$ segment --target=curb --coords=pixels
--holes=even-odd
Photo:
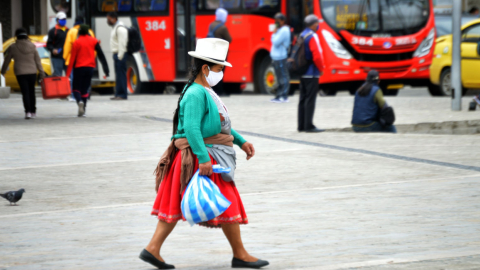
[[[453,121],[439,122],[427,123],[407,124],[403,124],[395,125],[397,129],[398,133],[405,134],[428,134],[451,135],[467,135],[480,134],[480,120],[463,120],[461,121]],[[332,132],[353,132],[352,127],[347,128],[327,129],[327,131]]]

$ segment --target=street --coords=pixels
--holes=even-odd
[[[223,100],[229,109],[234,128],[256,147],[256,156],[247,163],[244,152],[237,148],[236,185],[242,197],[250,224],[241,227],[245,246],[252,255],[270,261],[269,269],[480,269],[480,187],[479,127],[472,127],[457,134],[454,128],[439,135],[422,132],[410,132],[409,127],[422,123],[459,122],[480,123],[480,111],[467,112],[471,96],[463,97],[462,112],[451,112],[449,97],[430,97],[425,89],[405,89],[396,97],[385,97],[395,109],[400,134],[359,134],[338,131],[349,127],[354,98],[341,91],[336,97],[318,97],[314,123],[328,131],[320,134],[297,133],[296,128],[298,93],[286,104],[271,104],[268,96],[256,95],[232,96]],[[128,101],[110,101],[108,96],[93,96],[88,105],[86,118],[76,118],[77,104],[58,100],[43,100],[37,96],[38,119],[25,120],[20,95],[13,93],[10,99],[0,101],[0,192],[23,188],[27,191],[17,206],[8,206],[8,201],[0,200],[0,269],[154,269],[137,258],[155,231],[156,218],[149,215],[155,196],[153,172],[171,137],[173,111],[177,105],[178,95],[130,95]],[[161,256],[178,269],[230,269],[231,249],[221,230],[207,229],[180,222],[164,245]]]

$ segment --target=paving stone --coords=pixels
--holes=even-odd
[[[269,104],[267,96],[234,96],[224,99],[232,116],[234,128],[250,134],[244,136],[255,145],[258,154],[248,163],[239,149],[236,184],[242,197],[250,223],[241,227],[245,245],[252,254],[270,261],[270,269],[480,269],[480,200],[478,183],[480,179],[480,137],[475,135],[387,134],[359,134],[344,132],[309,134],[296,132],[296,97],[288,104]],[[18,206],[8,206],[7,201],[0,201],[0,269],[18,270],[35,269],[153,269],[138,259],[138,255],[152,236],[157,220],[149,214],[155,197],[153,171],[171,136],[171,118],[178,96],[131,96],[126,102],[112,102],[106,97],[95,96],[88,105],[87,118],[75,118],[76,104],[55,100],[38,100],[39,118],[27,121],[22,118],[21,100],[15,94],[9,99],[0,101],[0,192],[24,187],[27,191]],[[162,256],[179,269],[230,269],[231,250],[221,230],[207,229],[181,222],[165,243]],[[449,109],[450,98],[388,98],[400,114],[399,122],[404,124],[432,121],[436,117],[442,121],[478,121],[477,114],[464,112],[452,113]],[[315,122],[320,126],[339,128],[348,126],[352,97],[319,98]],[[433,163],[415,161],[408,158],[422,159]],[[361,153],[363,149],[379,154]],[[388,158],[390,154],[404,158]],[[447,166],[442,163],[462,166]]]

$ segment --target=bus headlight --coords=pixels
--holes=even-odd
[[[330,32],[326,30],[322,30],[322,33],[326,41],[330,48],[338,58],[345,59],[351,59],[352,55],[347,51],[341,43],[337,40],[335,38]]]
[[[432,28],[427,37],[424,39],[415,52],[413,56],[416,57],[422,57],[430,53],[434,43],[435,34],[435,30]]]

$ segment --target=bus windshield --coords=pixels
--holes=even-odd
[[[346,30],[357,35],[370,36],[380,35],[391,36],[407,35],[417,32],[426,25],[430,14],[430,0],[319,0],[323,17],[328,24],[338,31],[342,30]]]

